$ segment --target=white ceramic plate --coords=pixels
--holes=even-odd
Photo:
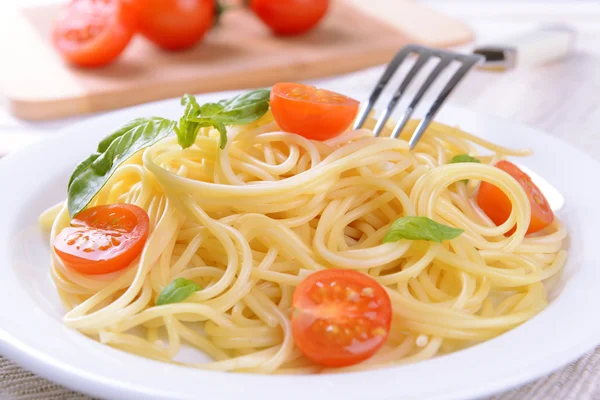
[[[95,118],[65,130],[63,134],[32,146],[0,161],[0,352],[38,374],[74,389],[105,398],[184,399],[201,398],[226,400],[231,399],[294,400],[342,398],[346,400],[371,398],[384,399],[460,399],[478,397],[505,390],[546,374],[577,358],[600,342],[600,321],[597,317],[600,294],[598,227],[600,216],[597,200],[600,190],[588,180],[600,174],[600,165],[586,155],[563,143],[536,130],[507,121],[447,105],[439,119],[448,123],[459,124],[467,130],[504,145],[534,148],[536,155],[524,160],[522,164],[541,175],[563,194],[565,202],[558,214],[568,227],[570,234],[568,263],[561,278],[560,293],[543,312],[518,328],[472,348],[418,363],[367,372],[308,376],[270,376],[247,374],[210,372],[153,361],[112,349],[63,326],[61,320],[63,312],[48,273],[49,245],[37,226],[37,217],[42,210],[65,197],[66,183],[75,165],[94,150],[97,142],[111,129],[135,117],[155,115],[177,118],[181,110],[176,101],[167,101],[123,110]],[[211,95],[200,100],[215,100],[223,95]]]

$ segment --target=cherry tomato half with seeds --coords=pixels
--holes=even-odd
[[[277,83],[271,88],[270,102],[271,110],[276,121],[280,128],[288,132],[295,133],[312,140],[326,140],[338,135],[348,128],[355,118],[359,107],[359,102],[344,95],[307,85],[295,83]]]
[[[296,35],[304,33],[312,29],[321,21],[328,11],[330,0],[248,0],[249,5],[254,14],[277,35]]]
[[[54,46],[65,60],[76,65],[86,67],[96,67],[108,64],[117,58],[127,46],[137,29],[137,15],[136,10],[130,2],[122,0],[74,0],[69,5],[64,13],[54,26],[52,37]]]
[[[143,250],[149,231],[149,218],[146,212],[140,207],[129,204],[114,204],[94,207],[85,210],[76,215],[71,222],[71,226],[63,229],[54,239],[54,250],[65,266],[83,274],[104,274],[114,272],[127,267]]]
[[[292,333],[297,346],[307,358],[320,365],[331,367],[341,367],[355,364],[372,356],[386,341],[391,327],[392,311],[390,299],[383,286],[369,276],[353,270],[330,269],[312,273],[295,288],[293,296]]]
[[[509,161],[501,160],[495,164],[495,166],[511,175],[523,188],[529,200],[531,208],[531,218],[527,233],[534,233],[546,227],[551,224],[554,218],[553,212],[546,198],[538,187],[536,186],[528,175],[515,165]],[[506,195],[497,187],[490,183],[484,181],[480,185],[477,197],[477,201],[479,206],[496,225],[500,225],[508,219],[512,210],[512,204]],[[513,228],[508,234],[515,232]]]

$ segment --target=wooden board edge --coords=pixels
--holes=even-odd
[[[147,96],[142,93],[141,97],[151,98],[148,102],[176,98],[186,91],[198,94],[230,90],[241,90],[272,85],[278,81],[303,81],[346,74],[388,62],[400,47],[405,44],[398,42],[396,47],[393,42],[385,46],[373,47],[369,53],[354,53],[350,51],[352,63],[346,63],[341,66],[326,59],[319,62],[314,61],[310,64],[298,63],[291,65],[287,68],[280,66],[255,71],[255,77],[250,85],[245,79],[231,75],[227,86],[215,86],[203,81],[200,86],[196,79],[174,81],[167,84],[163,83],[155,85],[149,82],[147,86],[139,88],[133,96],[126,90],[109,93],[99,93],[92,96],[83,96],[51,100],[51,106],[44,106],[44,101],[32,101],[16,99],[8,99],[8,106],[12,114],[19,118],[31,121],[40,121],[113,110],[139,104],[140,92],[148,92]]]
[[[156,101],[176,97],[184,91],[199,93],[264,86],[283,80],[305,80],[328,77],[357,71],[361,69],[388,62],[399,48],[413,40],[408,34],[404,39],[371,48],[368,54],[363,53],[355,54],[350,58],[352,62],[340,66],[327,61],[317,62],[312,66],[299,62],[286,69],[279,65],[267,70],[261,71],[262,78],[255,80],[250,84],[233,76],[227,86],[218,86],[207,84],[200,88],[193,80],[186,80],[175,82],[171,85],[162,85],[153,86],[151,82],[145,87],[141,88],[135,96],[128,94],[126,90],[109,94],[99,93],[88,95],[79,86],[76,80],[68,77],[63,77],[62,83],[69,87],[68,97],[62,98],[54,98],[48,97],[31,100],[12,95],[9,91],[6,95],[9,111],[18,118],[33,121],[47,120],[111,110],[134,105],[140,103],[140,98],[145,98],[149,101]],[[391,24],[363,11],[346,0],[339,0],[347,7],[371,23],[382,25],[391,32],[403,32]],[[456,40],[447,44],[454,45]],[[140,96],[139,92],[148,92]],[[57,54],[51,54],[55,59]],[[37,40],[41,41],[38,34]],[[35,32],[27,32],[31,35]]]

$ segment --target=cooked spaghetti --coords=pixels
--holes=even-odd
[[[270,111],[256,122],[229,128],[227,147],[219,149],[219,132],[213,128],[202,128],[193,145],[183,150],[174,136],[162,140],[122,163],[89,205],[132,203],[147,211],[151,231],[140,255],[124,270],[105,275],[86,275],[70,269],[53,252],[51,274],[67,312],[64,324],[108,345],[149,358],[212,370],[270,373],[316,373],[330,370],[308,360],[294,343],[291,327],[292,297],[296,286],[315,271],[334,268],[357,270],[372,277],[385,288],[391,301],[393,316],[388,340],[373,357],[345,369],[358,370],[422,360],[488,340],[532,318],[548,304],[544,281],[560,272],[567,255],[562,244],[568,233],[558,219],[535,235],[525,235],[530,221],[530,202],[519,182],[491,164],[508,156],[527,156],[529,151],[516,151],[490,143],[457,128],[434,122],[414,150],[410,151],[406,140],[417,124],[411,121],[398,140],[390,138],[391,125],[377,138],[372,137],[373,118],[361,130],[349,130],[326,141],[314,141],[280,130]],[[465,231],[459,237],[441,242],[405,239],[393,242],[382,242],[392,223],[401,216],[421,216]],[[481,180],[492,184],[506,194],[514,210],[506,222],[497,227],[477,205],[474,195]],[[155,306],[159,294],[178,277],[193,281],[202,288],[180,302]],[[51,231],[51,241],[71,222],[66,201],[44,213],[39,220]],[[185,363],[176,360],[182,346],[192,346],[215,360],[209,363]],[[449,163],[453,157],[464,153],[477,157],[480,163]]]

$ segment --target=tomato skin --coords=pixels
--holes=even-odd
[[[541,191],[532,181],[530,177],[515,165],[506,160],[501,160],[494,165],[511,175],[522,186],[526,193],[531,206],[531,217],[529,226],[527,230],[527,234],[536,232],[550,225],[554,219],[554,215],[547,200]],[[512,204],[506,195],[497,187],[487,182],[481,182],[477,196],[477,201],[479,206],[496,225],[500,225],[508,219],[512,210]],[[507,233],[512,234],[515,228]]]
[[[111,273],[127,267],[143,250],[149,231],[149,218],[146,212],[139,207],[129,204],[114,204],[89,208],[76,215],[71,222],[71,226],[63,229],[54,239],[54,250],[65,266],[78,272],[91,275]]]
[[[119,56],[130,42],[137,29],[137,14],[135,8],[128,1],[114,0],[73,0],[68,7],[65,12],[55,25],[52,34],[53,45],[65,60],[73,64],[83,67],[99,67],[109,64]]]
[[[331,367],[341,367],[355,364],[372,356],[386,341],[391,327],[392,311],[390,299],[383,286],[367,275],[353,270],[329,269],[310,274],[295,290],[293,296],[292,333],[297,346],[307,358],[320,365]]]
[[[295,133],[313,140],[326,140],[338,135],[348,128],[356,116],[360,102],[340,94],[311,86],[295,83],[278,83],[271,88],[270,102],[271,110],[278,125],[285,131]]]
[[[328,11],[330,0],[250,0],[249,5],[251,9],[259,18],[264,23],[277,35],[296,35],[304,33],[312,29],[321,21]]]
[[[188,49],[199,43],[213,25],[217,14],[215,0],[147,0],[140,9],[140,32],[149,40],[163,49],[175,51]]]

